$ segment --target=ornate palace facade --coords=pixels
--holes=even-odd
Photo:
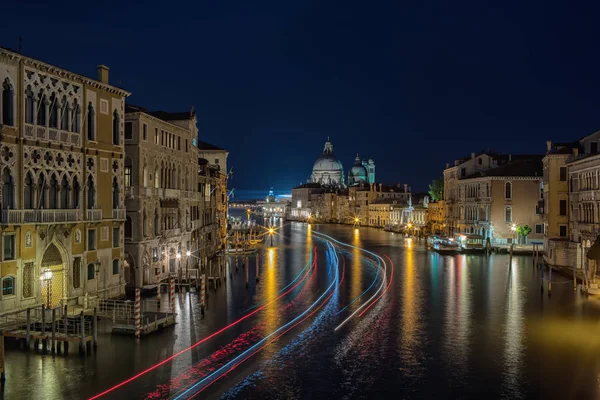
[[[124,190],[124,99],[130,93],[108,84],[108,67],[98,66],[98,80],[94,80],[4,49],[0,49],[0,146],[1,150],[0,171],[2,178],[0,228],[3,251],[0,267],[1,284],[0,311],[14,310],[43,303],[50,307],[76,303],[86,294],[113,297],[124,293],[123,254]]]

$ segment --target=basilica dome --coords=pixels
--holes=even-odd
[[[339,186],[343,186],[344,180],[344,176],[343,167],[340,161],[335,156],[333,152],[333,146],[329,139],[325,144],[323,154],[316,161],[313,167],[311,179],[312,182],[319,183],[324,185]]]
[[[367,176],[368,174],[366,168],[362,164],[361,160],[358,153],[355,160],[355,163],[351,169],[348,174],[348,184],[350,185],[357,184],[361,182],[368,182]]]

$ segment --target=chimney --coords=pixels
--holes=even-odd
[[[546,141],[547,148],[547,152],[550,153],[552,148],[552,141]]]
[[[446,168],[447,170],[450,166],[449,165],[451,164],[447,163],[446,164]]]
[[[579,152],[578,150],[580,149],[577,148],[573,148],[573,155],[574,157],[578,157],[579,153],[578,155]]]
[[[474,159],[475,158],[475,154],[473,151],[471,154],[471,158]]]
[[[407,193],[408,191],[408,185],[406,184],[404,184],[404,193]]]
[[[109,67],[108,67],[104,65],[97,65],[98,79],[101,82],[107,84],[109,83]]]

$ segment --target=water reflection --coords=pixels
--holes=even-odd
[[[278,269],[278,253],[279,249],[276,247],[270,247],[267,249],[266,266],[264,273],[264,282],[265,288],[263,301],[267,301],[267,305],[264,311],[265,334],[270,333],[278,327],[278,316],[281,305],[280,301],[270,302],[269,300],[277,297],[277,293],[279,289],[277,267]]]
[[[356,247],[361,247],[361,242],[360,237],[358,233],[358,229],[355,229],[355,233],[353,237],[352,245],[357,246],[350,251],[352,251],[351,259],[352,257],[350,280],[351,287],[350,294],[352,299],[357,298],[361,293],[363,289],[362,286],[362,278],[364,271],[362,270],[367,268],[367,265],[362,263],[361,251]],[[355,304],[358,306],[362,303],[358,300]]]
[[[415,292],[415,276],[414,251],[408,250],[405,257],[404,270],[402,285],[402,302],[403,306],[401,324],[401,356],[403,364],[405,364],[408,372],[418,364],[418,359],[415,353],[419,346],[418,328],[419,318],[418,313],[419,303],[419,299]]]
[[[512,398],[523,398],[520,388],[520,383],[522,356],[524,348],[523,341],[523,308],[524,302],[522,294],[521,279],[516,259],[512,259],[513,263],[509,267],[509,275],[506,314],[504,367],[504,380],[503,385],[508,395]]]

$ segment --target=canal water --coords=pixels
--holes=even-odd
[[[3,394],[5,399],[83,399],[111,390],[100,398],[154,399],[167,398],[281,399],[424,398],[599,398],[600,356],[600,300],[574,292],[570,279],[554,273],[552,295],[548,297],[547,282],[541,292],[542,273],[532,266],[532,257],[514,256],[511,266],[507,255],[468,255],[442,256],[425,249],[424,242],[407,240],[400,235],[369,228],[294,223],[281,225],[270,248],[268,241],[259,251],[259,283],[255,282],[255,259],[251,256],[248,289],[245,283],[245,270],[232,262],[226,284],[211,292],[203,319],[195,292],[177,294],[178,325],[140,340],[110,335],[104,324],[97,353],[81,359],[72,348],[70,356],[48,356],[7,349],[7,380]],[[389,288],[372,307],[364,306],[380,287]]]

